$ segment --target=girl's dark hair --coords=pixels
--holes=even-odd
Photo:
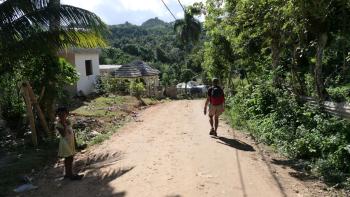
[[[60,115],[65,113],[69,113],[69,111],[67,107],[59,107],[56,111],[56,115]]]

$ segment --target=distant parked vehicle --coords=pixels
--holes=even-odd
[[[200,85],[196,82],[195,81],[191,81],[187,82],[187,87],[185,82],[177,84],[176,89],[177,87],[177,92],[181,94],[187,94],[191,96],[200,97],[204,96],[206,95],[208,90],[208,86],[204,85]]]

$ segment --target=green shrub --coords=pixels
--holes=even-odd
[[[307,104],[300,103],[286,90],[276,90],[268,85],[263,86],[259,85],[245,85],[247,86],[237,88],[237,94],[233,97],[229,99],[228,104],[229,109],[227,113],[230,117],[234,127],[248,130],[256,139],[277,148],[281,152],[291,158],[296,159],[302,159],[308,162],[312,168],[312,172],[316,175],[323,177],[327,180],[338,183],[346,180],[350,171],[350,145],[350,122],[346,120],[335,117],[323,112],[317,107],[311,106]]]
[[[129,86],[129,92],[133,95],[138,98],[142,97],[141,96],[144,92],[146,90],[143,83],[141,82],[136,81],[132,81]]]
[[[98,93],[102,93],[102,94],[106,93],[119,94],[128,94],[130,93],[129,90],[130,81],[126,79],[121,79],[110,76],[103,76],[98,80],[97,87]]]
[[[307,96],[312,96],[312,97],[316,96],[315,91],[315,87],[314,89],[315,84],[314,77],[310,74],[305,74],[305,80],[306,90]]]
[[[327,88],[327,90],[332,100],[336,102],[346,102],[344,101],[350,102],[350,88],[346,86],[342,87],[339,87]]]

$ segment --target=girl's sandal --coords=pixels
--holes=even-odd
[[[70,179],[71,180],[81,180],[83,177],[83,175],[82,175],[75,174],[71,176]]]
[[[70,176],[66,175],[65,174],[64,179],[77,180],[81,180],[83,177],[83,175],[82,175],[75,174]]]

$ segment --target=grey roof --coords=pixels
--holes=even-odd
[[[122,65],[120,68],[112,72],[111,75],[115,77],[124,78],[133,78],[142,77],[142,75],[140,71],[135,67],[131,65]]]
[[[129,64],[133,66],[134,66],[141,72],[142,76],[152,76],[157,75],[161,72],[158,70],[153,68],[144,62],[142,61],[133,61],[133,62]]]

